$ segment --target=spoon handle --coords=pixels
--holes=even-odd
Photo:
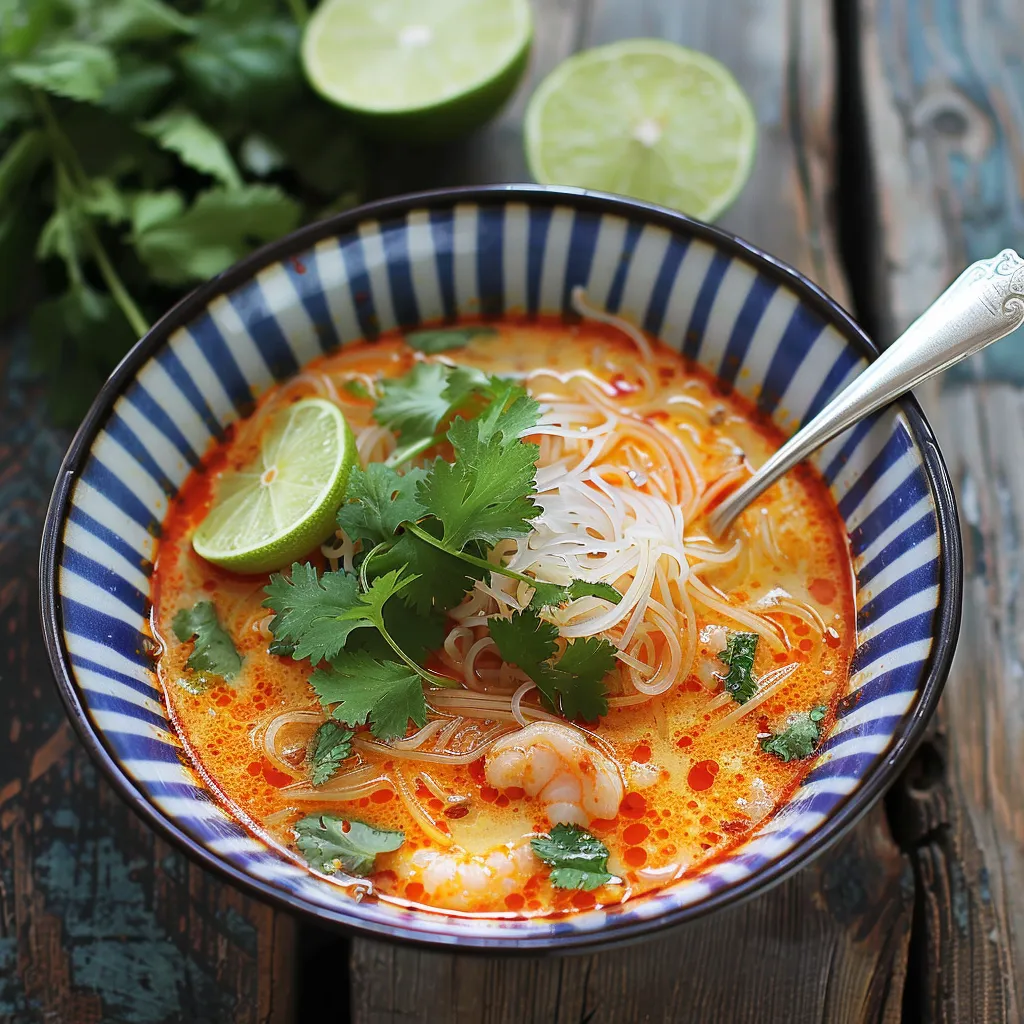
[[[894,400],[933,375],[943,371],[1024,324],[1024,259],[1008,248],[995,257],[972,264],[908,327],[906,331],[812,420],[797,432],[710,515],[709,526],[713,536],[720,536],[743,509],[796,464],[849,427]]]

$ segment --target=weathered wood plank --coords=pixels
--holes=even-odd
[[[0,745],[0,1019],[4,1024],[124,1022],[131,1024],[285,1024],[294,1019],[292,994],[294,931],[292,919],[244,896],[198,868],[154,835],[116,796],[73,735],[53,687],[38,625],[36,578],[38,544],[45,504],[67,437],[44,427],[38,396],[20,386],[14,341],[9,332],[0,348],[0,683],[4,743]]]
[[[910,932],[913,879],[907,862],[893,843],[883,811],[878,808],[847,842],[798,875],[757,900],[642,945],[586,957],[539,961],[470,958],[428,954],[362,941],[352,943],[352,1008],[356,1024],[428,1021],[438,1024],[587,1021],[604,1024],[685,1019],[689,1021],[899,1021]],[[446,161],[442,179],[446,184],[521,178],[518,131],[525,91],[571,49],[633,36],[661,36],[710,52],[730,66],[755,102],[761,133],[758,161],[748,187],[721,223],[792,263],[845,302],[847,290],[838,261],[829,201],[834,182],[834,46],[829,5],[818,0],[667,3],[663,0],[599,1],[571,4],[554,0],[537,4],[539,48],[528,83],[504,118]],[[484,157],[492,141],[507,147],[511,137],[516,145]]]
[[[965,608],[960,643],[933,738],[925,744],[892,800],[903,846],[911,851],[921,897],[912,950],[918,987],[908,992],[908,1009],[919,1021],[1020,1021],[1024,1012],[1024,793],[1019,784],[1024,747],[1020,549],[1024,515],[1024,373],[1020,332],[923,396],[957,489],[965,547]],[[1021,245],[1024,215],[1024,9],[1018,4],[979,4],[965,0],[862,0],[860,23],[861,73],[879,226],[878,320],[888,338],[896,335],[967,262],[994,255],[1004,245]]]

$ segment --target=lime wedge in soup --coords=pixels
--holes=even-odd
[[[199,555],[214,564],[241,573],[262,573],[282,568],[305,555],[334,531],[336,513],[343,497],[356,452],[354,436],[338,407],[323,399],[304,399],[276,413],[265,431],[258,457],[243,469],[225,472],[218,482],[214,503],[193,536],[193,547]]]
[[[525,122],[526,157],[535,180],[547,184],[562,184],[617,193],[675,208],[703,220],[713,220],[734,200],[749,176],[756,150],[756,121],[749,99],[726,67],[707,55],[662,40],[635,39],[581,52],[562,63],[543,81],[530,100]]]
[[[361,116],[364,126],[381,134],[421,141],[439,141],[468,132],[493,116],[512,92],[526,67],[533,25],[528,0],[324,0],[307,23],[302,44],[302,59],[308,80],[325,98]]]

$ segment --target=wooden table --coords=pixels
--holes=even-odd
[[[426,954],[316,931],[225,887],[147,831],[102,780],[63,719],[39,637],[34,579],[42,513],[67,437],[46,427],[37,390],[26,372],[27,339],[9,329],[0,343],[0,816],[0,1022],[165,1024],[335,1022],[576,1022],[623,1024],[643,1021],[1018,1022],[1024,1019],[1024,562],[1024,356],[1013,339],[924,396],[958,491],[966,553],[964,629],[939,718],[906,774],[849,838],[795,877],[747,904],[628,950],[554,960],[479,959]],[[536,0],[537,28],[531,75],[504,116],[479,136],[439,152],[376,152],[374,194],[438,185],[526,179],[519,128],[528,91],[554,64],[576,49],[628,36],[660,36],[708,51],[729,65],[752,96],[760,125],[760,150],[751,182],[721,224],[793,263],[852,309],[878,340],[892,339],[967,262],[1024,242],[1024,5],[1017,0],[585,0]]]

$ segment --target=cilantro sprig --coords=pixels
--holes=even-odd
[[[782,732],[760,739],[761,749],[787,763],[792,760],[809,758],[814,752],[820,739],[821,729],[820,724],[827,714],[827,708],[823,705],[819,705],[806,712],[791,717],[787,726]]]
[[[756,633],[736,632],[728,635],[726,648],[717,656],[728,668],[728,673],[723,677],[725,689],[737,703],[743,704],[752,698],[756,692],[758,683],[753,673],[753,664],[759,639]]]
[[[356,876],[365,876],[373,871],[377,854],[396,850],[405,842],[404,832],[377,829],[361,821],[346,819],[326,813],[301,818],[294,826],[298,847],[313,869],[324,874],[333,874],[340,870]]]
[[[551,866],[550,879],[554,887],[566,889],[593,890],[615,879],[607,869],[609,850],[603,843],[585,830],[574,824],[559,823],[553,827],[550,834],[531,839],[531,846],[535,854],[545,863]]]
[[[51,413],[61,422],[77,422],[103,380],[148,324],[194,283],[218,273],[256,247],[308,221],[358,202],[362,173],[358,141],[342,113],[318,96],[305,80],[299,59],[303,4],[290,0],[191,0],[186,5],[163,0],[8,0],[0,5],[0,267],[0,322],[39,296],[30,318],[35,366],[48,377]]]
[[[229,634],[220,624],[215,605],[209,601],[201,601],[189,608],[181,608],[172,619],[172,628],[178,640],[183,643],[194,640],[193,649],[186,662],[186,667],[197,673],[210,673],[230,681],[238,674],[242,666],[242,660]]]
[[[351,756],[353,732],[334,722],[324,722],[311,737],[307,752],[307,760],[311,774],[311,780],[314,786],[321,786],[331,779],[338,771],[342,762]]]
[[[527,609],[508,618],[491,617],[488,621],[491,634],[503,659],[519,666],[529,675],[548,704],[568,718],[595,721],[608,711],[607,694],[604,679],[615,665],[616,648],[604,638],[590,637],[568,642],[561,656],[557,656],[558,629],[553,623],[542,621],[534,609]]]

